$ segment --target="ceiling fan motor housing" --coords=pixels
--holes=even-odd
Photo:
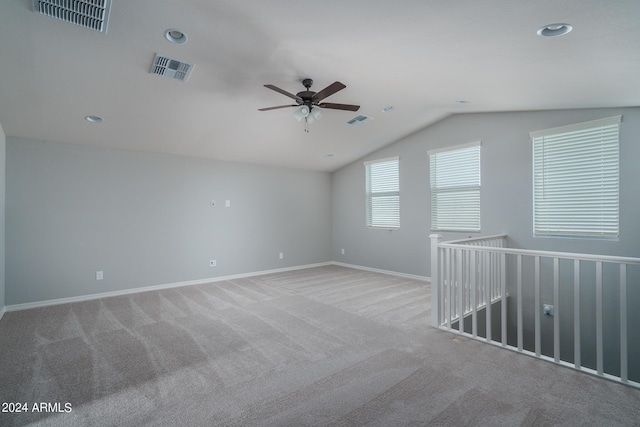
[[[313,95],[317,92],[309,91],[313,83],[313,79],[307,78],[302,80],[302,85],[308,90],[299,92],[295,95],[302,100],[296,100],[299,105],[304,105],[311,106],[314,104],[312,100]]]
[[[314,104],[312,100],[312,96],[316,93],[312,91],[303,91],[296,94],[301,100],[296,100],[299,105],[310,105]]]

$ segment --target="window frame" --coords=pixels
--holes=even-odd
[[[537,238],[577,238],[607,240],[618,240],[620,230],[620,125],[623,116],[619,115],[569,125],[530,132],[532,151],[532,224],[533,236]],[[573,177],[569,176],[568,167],[562,169],[556,165],[570,164]],[[570,222],[570,217],[578,213],[583,220]],[[550,161],[550,153],[557,153]],[[544,192],[551,194],[545,198]]]
[[[364,162],[365,170],[365,224],[367,228],[375,229],[398,230],[400,227],[400,156],[393,156]],[[383,183],[383,187],[388,186],[392,188],[384,188],[384,191],[373,191],[371,187],[373,186],[372,180],[376,179],[372,174],[372,167],[376,164],[395,162],[395,167],[391,168],[391,173],[395,169],[395,177],[391,175],[391,182],[387,182]],[[374,200],[392,197],[398,198],[394,206],[381,206],[382,211],[385,211],[391,214],[390,218],[378,218],[374,209]],[[377,179],[384,179],[389,177],[384,175],[376,177]],[[390,171],[384,171],[387,175]]]
[[[431,222],[430,227],[431,231],[476,232],[481,232],[481,152],[482,140],[469,143],[435,149],[426,151],[429,157],[429,170],[430,206]],[[443,175],[438,180],[438,168],[437,164],[439,155],[446,153],[450,154],[456,151],[467,150],[471,148],[477,148],[477,154],[470,155],[468,159],[462,157],[463,164],[453,165],[457,168],[464,167],[471,165],[477,168],[467,176],[468,182],[463,182],[458,186],[449,185],[438,189],[438,181],[451,182],[450,178]],[[462,226],[455,224],[455,220],[438,219],[451,213],[452,209],[445,204],[439,213],[438,205],[439,195],[448,193],[452,198],[448,201],[455,204],[461,200],[454,200],[461,193],[470,193],[474,194],[473,206],[468,206],[467,216],[460,218],[467,223]],[[443,158],[443,166],[450,167]],[[455,211],[460,212],[460,208],[458,204]]]

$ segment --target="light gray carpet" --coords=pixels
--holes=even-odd
[[[430,328],[429,323],[430,288],[428,283],[334,266],[282,273],[9,313],[0,321],[0,402],[27,402],[30,412],[17,414],[0,413],[0,425],[99,426],[439,426],[640,425],[640,391]],[[30,410],[36,402],[71,403],[70,413],[35,413]]]

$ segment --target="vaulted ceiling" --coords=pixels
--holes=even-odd
[[[327,171],[332,171],[454,113],[629,106],[640,106],[640,3],[636,0],[488,0],[424,1],[332,0],[316,1],[158,0],[112,1],[107,34],[35,13],[32,0],[0,1],[0,122],[8,136]],[[295,107],[262,112],[258,108],[289,104],[293,100],[262,86],[269,83],[295,94],[303,89],[302,78],[313,78],[316,92],[337,80],[347,85],[325,101],[361,105],[359,112],[325,110],[322,119],[306,127],[291,116]],[[149,73],[156,53],[196,65],[185,83]],[[540,37],[537,28],[553,23],[571,23],[574,31],[559,37]],[[185,44],[172,44],[163,37],[166,29],[178,29],[189,37]],[[374,119],[358,128],[346,123],[360,113]],[[85,121],[87,114],[103,117],[99,125]],[[383,112],[390,105],[394,111]]]

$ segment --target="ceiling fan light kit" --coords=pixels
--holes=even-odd
[[[312,107],[310,114],[313,119],[318,120],[322,118],[323,114],[322,110],[318,107],[314,107],[313,109]]]
[[[303,105],[294,111],[293,116],[299,123],[303,118],[305,118],[308,116],[310,112],[309,108],[305,105]]]
[[[299,107],[293,112],[293,117],[299,122],[305,119],[305,131],[308,132],[308,124],[320,119],[323,115],[321,108],[333,109],[351,111],[359,111],[360,105],[328,103],[322,103],[321,101],[333,94],[345,88],[345,85],[337,81],[318,92],[314,92],[309,89],[313,83],[312,79],[307,78],[302,80],[302,84],[307,90],[299,92],[295,95],[271,84],[265,84],[264,86],[295,100],[296,104],[284,105],[264,108],[260,108],[259,111],[266,111],[283,108],[294,107]]]
[[[313,107],[310,112],[310,113],[306,118],[306,120],[307,124],[311,124],[315,122],[316,120],[320,120],[322,118],[323,114],[322,110],[318,107]],[[307,127],[307,131],[308,133],[308,129]]]

